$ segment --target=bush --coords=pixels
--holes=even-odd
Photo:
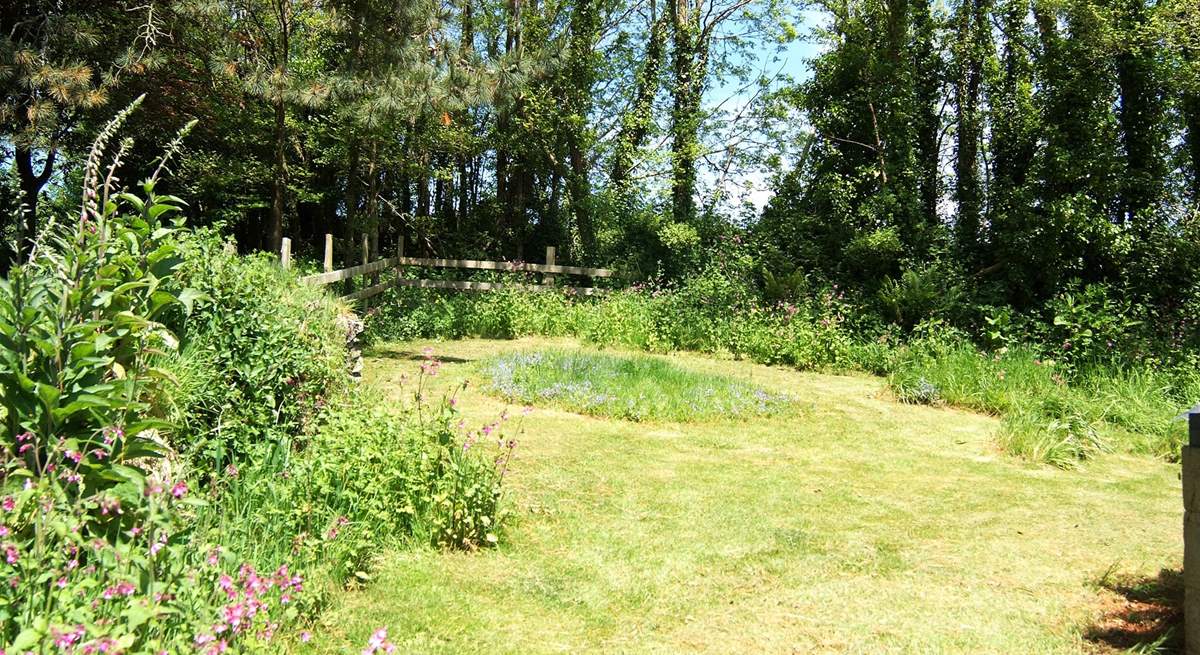
[[[0,285],[0,576],[0,652],[272,652],[271,638],[281,626],[309,618],[328,593],[364,571],[373,553],[390,538],[417,539],[442,547],[475,548],[495,543],[503,513],[499,489],[516,440],[499,438],[499,421],[471,434],[460,431],[452,397],[432,409],[417,391],[415,404],[397,414],[386,413],[366,394],[348,391],[342,309],[321,290],[302,285],[265,256],[241,258],[226,253],[212,232],[192,233],[159,224],[180,202],[154,193],[154,178],[143,186],[145,199],[100,185],[99,157],[126,112],[106,128],[86,166],[82,216],[41,235],[31,264],[15,267]],[[417,380],[436,374],[437,362],[429,358]]]
[[[158,362],[176,384],[163,397],[172,401],[161,410],[183,427],[187,437],[171,443],[188,457],[191,464],[208,475],[218,474],[229,464],[240,465],[264,449],[304,431],[331,394],[336,392],[347,378],[346,322],[340,318],[349,312],[321,289],[299,283],[293,273],[284,270],[268,255],[242,257],[226,252],[215,232],[204,230],[181,238],[182,261],[176,276],[179,284],[194,288],[199,298],[192,313],[177,320],[183,348]]]

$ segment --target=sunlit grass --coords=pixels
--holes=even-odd
[[[661,357],[602,353],[580,350],[540,349],[505,353],[488,359],[481,365],[490,390],[509,401],[535,405],[547,404],[582,413],[636,421],[663,420],[680,422],[777,414],[789,404],[786,396],[727,376],[684,369]]]
[[[732,422],[635,423],[539,407],[527,416],[507,481],[514,519],[497,549],[471,553],[404,548],[382,552],[374,578],[364,589],[344,594],[313,628],[314,642],[293,649],[299,655],[359,653],[374,630],[384,626],[400,652],[437,654],[666,653],[1111,653],[1087,635],[1120,597],[1097,582],[1115,574],[1135,580],[1155,578],[1162,568],[1178,568],[1182,558],[1178,467],[1153,458],[1100,452],[1071,472],[1027,463],[999,452],[995,440],[999,419],[953,409],[896,403],[878,378],[822,375],[682,354],[668,361],[694,373],[735,376],[766,389],[786,390],[803,410]],[[399,381],[427,344],[446,357],[433,394],[479,378],[480,362],[503,352],[576,348],[571,342],[528,339],[514,342],[474,341],[386,346],[368,358],[365,378],[400,398]],[[482,394],[465,394],[461,408],[469,425],[482,425],[507,405],[505,400]]]

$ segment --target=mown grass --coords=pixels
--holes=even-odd
[[[366,589],[345,595],[314,628],[314,642],[295,648],[298,653],[357,653],[375,628],[386,627],[401,653],[1112,653],[1097,642],[1095,626],[1124,599],[1099,582],[1117,576],[1143,580],[1180,565],[1178,468],[1153,458],[1099,452],[1076,472],[1032,465],[1001,455],[994,442],[998,419],[948,408],[896,403],[879,378],[823,375],[681,354],[670,361],[687,371],[735,377],[766,389],[787,390],[805,410],[738,422],[640,423],[583,416],[552,407],[529,414],[507,479],[514,519],[499,548],[472,553],[406,549],[380,553],[378,572]],[[575,348],[572,342],[527,339],[514,342],[472,341],[432,344],[447,359],[435,383],[449,389],[479,375],[478,362],[499,352]],[[426,343],[383,347],[367,360],[367,382],[392,391]],[[461,405],[469,424],[483,424],[506,406],[501,399],[472,393]]]
[[[697,372],[678,367],[665,358],[643,355],[624,355],[576,350],[540,349],[499,354],[481,363],[482,372],[489,380],[487,388],[510,402],[537,405],[547,404],[586,414],[638,421],[689,421],[771,415],[784,410],[789,404],[788,397],[724,375]]]

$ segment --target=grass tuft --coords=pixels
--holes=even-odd
[[[683,369],[662,358],[642,355],[624,355],[552,349],[507,353],[491,358],[483,364],[483,372],[490,380],[490,390],[510,401],[528,404],[547,404],[586,414],[638,421],[692,421],[772,415],[781,411],[790,403],[786,395],[771,392],[738,379]]]

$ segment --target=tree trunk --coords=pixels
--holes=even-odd
[[[282,99],[278,99],[275,103],[275,150],[274,173],[272,183],[272,204],[267,247],[270,252],[278,252],[281,244],[283,227],[283,217],[285,209],[287,180],[286,159],[286,108]]]
[[[940,194],[938,169],[940,155],[938,145],[940,126],[938,107],[941,91],[939,68],[940,62],[934,48],[935,28],[930,0],[918,0],[912,8],[914,89],[917,103],[916,145],[918,186],[923,223],[917,231],[921,234],[911,236],[910,241],[920,240],[919,249],[923,252],[928,243],[928,230],[938,223],[937,204]]]
[[[696,211],[695,199],[701,100],[703,77],[706,71],[700,56],[698,17],[694,16],[688,0],[671,0],[671,17],[673,25],[673,58],[674,78],[672,116],[672,148],[671,152],[672,170],[672,216],[675,223],[694,223]]]
[[[22,208],[16,220],[16,240],[12,253],[5,252],[0,255],[4,260],[0,261],[4,274],[14,262],[22,261],[28,253],[30,244],[37,232],[37,211],[41,191],[52,174],[57,152],[53,148],[47,152],[40,174],[34,171],[34,152],[31,148],[17,147],[14,154],[21,193]]]
[[[979,99],[983,62],[982,29],[986,24],[986,10],[982,6],[982,0],[964,0],[959,9],[957,25],[955,98],[957,119],[955,172],[955,196],[958,206],[956,229],[959,246],[967,257],[972,260],[979,254],[981,221],[983,206],[983,193],[979,167],[979,145],[982,133]]]
[[[1200,94],[1194,93],[1189,93],[1184,96],[1182,103],[1184,120],[1186,128],[1186,143],[1191,162],[1191,178],[1190,199],[1194,208],[1200,208]]]
[[[1150,43],[1139,43],[1147,28],[1148,16],[1143,0],[1123,0],[1122,26],[1127,39],[1125,48],[1116,55],[1117,77],[1120,96],[1118,118],[1124,150],[1125,162],[1121,199],[1123,218],[1128,224],[1136,221],[1138,215],[1150,209],[1161,199],[1166,171],[1164,166],[1166,145],[1163,100],[1155,76],[1155,54]]]
[[[638,74],[634,98],[628,110],[622,118],[621,129],[616,138],[610,183],[621,198],[628,193],[629,178],[634,165],[634,159],[653,125],[653,102],[659,91],[660,73],[665,51],[668,14],[653,20],[646,48],[646,57]]]

